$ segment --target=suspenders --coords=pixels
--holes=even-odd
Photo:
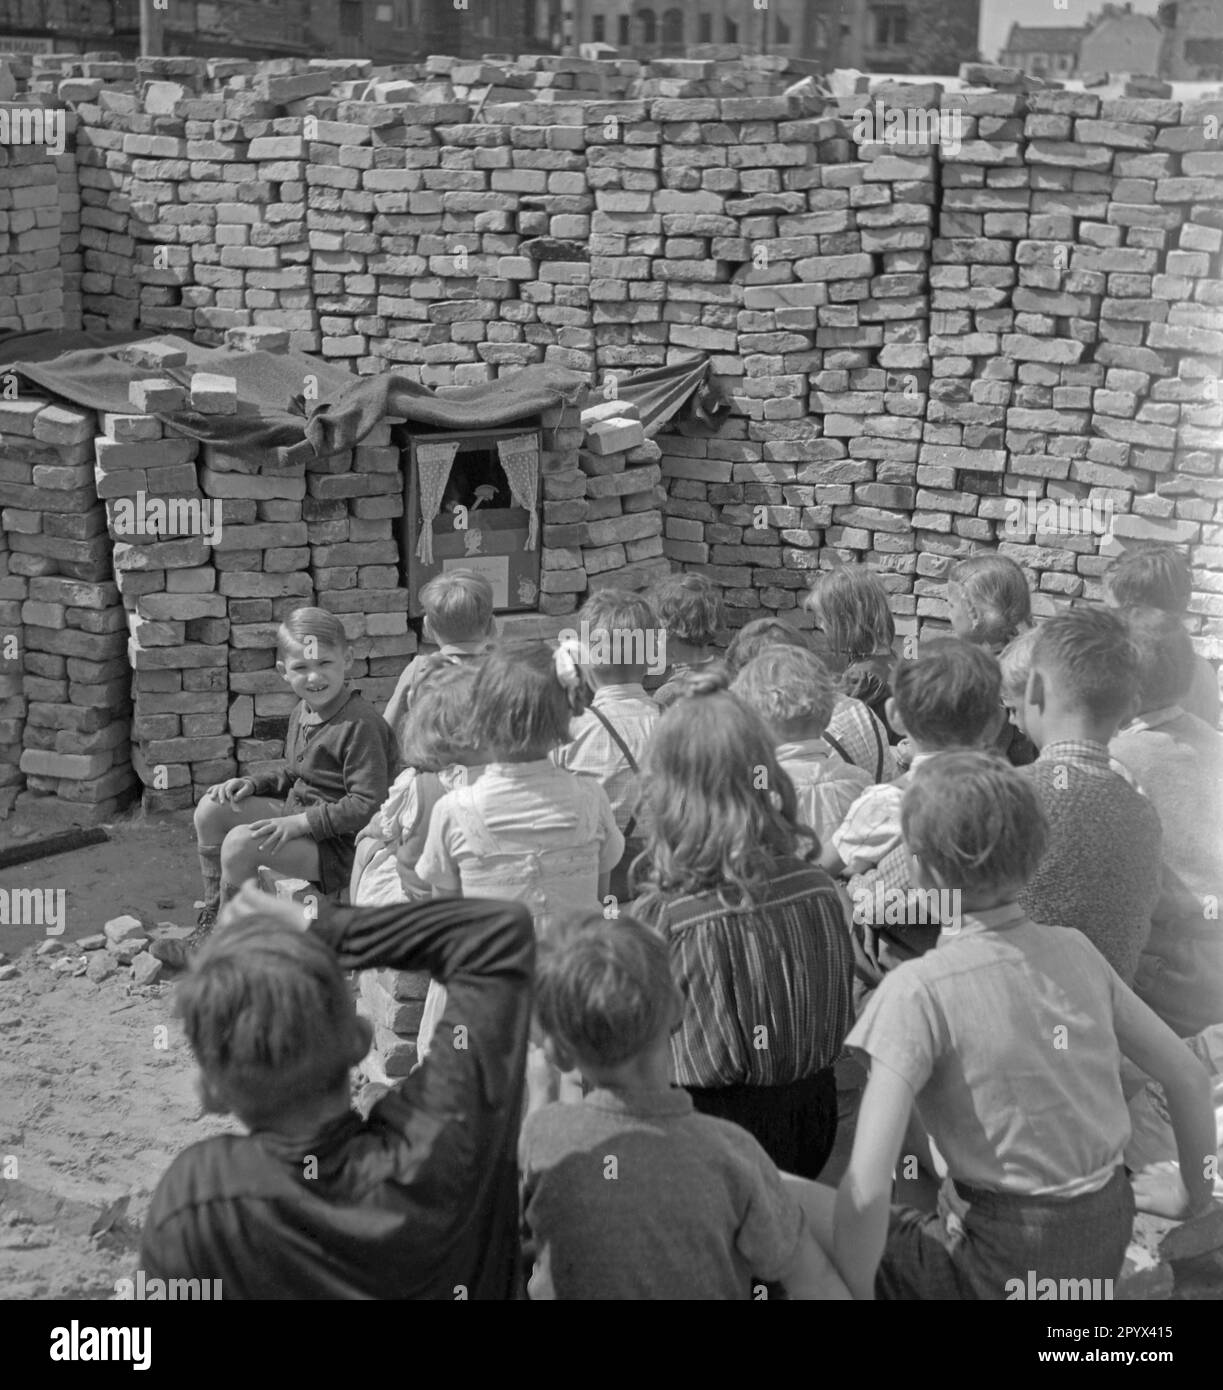
[[[589,708],[608,733],[623,755],[631,771],[636,774],[639,769],[636,761],[627,744],[619,732],[601,711],[592,704]],[[623,834],[626,841],[630,838],[635,827],[636,815],[634,811],[625,827]]]

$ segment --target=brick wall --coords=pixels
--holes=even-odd
[[[741,150],[712,143],[720,127],[710,122],[694,151],[662,141],[657,167],[665,186],[700,173],[703,189],[722,187],[720,222],[686,245],[688,268],[665,259],[644,269],[649,281],[679,282],[733,353],[716,364],[735,384],[738,418],[715,436],[692,430],[660,438],[667,491],[666,555],[723,583],[734,623],[796,605],[811,569],[865,556],[882,572],[903,632],[945,618],[941,575],[950,559],[993,544],[1028,569],[1041,615],[1072,596],[1099,597],[1106,560],[1129,544],[1162,539],[1189,546],[1195,574],[1191,612],[1199,651],[1223,658],[1223,485],[1220,481],[1220,247],[1223,241],[1223,150],[1213,136],[1223,105],[1039,91],[941,95],[936,87],[880,92],[889,105],[943,106],[960,112],[957,142],[904,147],[820,141],[830,122],[778,122],[775,168],[734,176]],[[1111,534],[1009,534],[1014,498],[1101,505],[1113,514]],[[726,256],[714,236],[735,232],[765,262],[705,287],[712,257]],[[642,236],[671,232],[665,213],[637,225]]]
[[[0,497],[7,552],[0,552],[0,755],[0,812],[8,810],[23,783],[28,797],[48,796],[71,804],[85,824],[108,818],[138,792],[130,752],[131,716],[126,620],[111,573],[112,556],[105,511],[94,485],[93,450],[94,418],[89,412],[39,400],[0,400]]]
[[[1223,658],[1223,492],[1219,464],[1223,154],[1214,135],[1223,104],[1005,88],[946,96],[935,86],[876,91],[880,109],[954,112],[954,139],[899,145],[865,137],[857,97],[836,105],[814,90],[780,95],[784,67],[690,63],[620,67],[533,58],[511,68],[441,59],[373,82],[367,68],[167,60],[103,67],[56,58],[61,73],[32,75],[31,90],[75,108],[81,295],[85,327],[162,327],[231,346],[304,349],[363,373],[393,368],[442,387],[473,384],[539,360],[591,372],[610,405],[588,434],[570,409],[544,417],[541,616],[513,621],[515,631],[552,632],[594,586],[646,583],[673,564],[702,569],[723,584],[733,621],[795,609],[813,569],[864,556],[884,575],[902,632],[943,620],[942,572],[949,559],[995,543],[1028,568],[1041,614],[1073,596],[1096,597],[1107,556],[1124,545],[1165,537],[1191,547],[1195,643],[1208,657]],[[0,498],[8,547],[1,612],[29,603],[21,693],[8,671],[0,691],[0,748],[52,753],[43,721],[74,685],[67,659],[112,660],[62,652],[74,630],[105,644],[121,605],[135,677],[134,761],[150,806],[187,806],[205,782],[279,756],[288,702],[272,667],[271,631],[286,609],[314,599],[342,615],[358,651],[358,679],[379,699],[415,648],[396,569],[403,480],[385,428],[351,454],[293,474],[164,435],[151,413],[61,422],[55,441],[40,436],[17,401],[0,422]],[[734,406],[718,431],[686,426],[648,442],[615,400],[614,379],[697,351],[709,352]],[[225,533],[214,550],[196,535],[131,537],[116,526],[117,505],[140,494],[222,504]],[[48,214],[56,195],[63,313],[72,313],[74,181],[46,160],[3,166]],[[1108,505],[1113,536],[1009,533],[1010,504],[1031,499]],[[108,584],[112,551],[117,590],[35,596],[35,579]]]
[[[876,90],[867,109],[946,108],[957,120],[954,142],[896,144],[863,138],[858,97],[830,105],[817,94],[780,96],[784,64],[594,65],[537,57],[510,68],[440,59],[375,85],[342,69],[292,71],[176,60],[140,94],[99,78],[73,77],[57,90],[76,98],[83,230],[107,228],[85,248],[86,325],[168,327],[214,343],[241,326],[287,329],[291,344],[364,372],[395,367],[432,384],[471,384],[528,362],[551,361],[607,378],[704,350],[732,389],[736,413],[715,438],[666,436],[662,451],[605,460],[564,429],[546,462],[545,612],[570,612],[587,585],[649,577],[659,565],[657,462],[666,487],[665,558],[719,577],[736,617],[793,607],[810,569],[867,552],[886,577],[903,627],[942,616],[940,568],[975,545],[1001,543],[1032,571],[1039,612],[1065,597],[1096,594],[1104,556],[1124,543],[1164,537],[1193,545],[1198,647],[1223,656],[1216,479],[1220,339],[1216,323],[1223,194],[1216,104],[1031,90],[979,90],[948,97],[936,86]],[[1008,498],[1107,502],[1116,537],[1005,535]]]

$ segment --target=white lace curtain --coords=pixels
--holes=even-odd
[[[497,442],[498,455],[509,482],[514,501],[529,513],[529,526],[525,549],[532,550],[538,546],[539,521],[537,501],[539,470],[539,449],[537,436],[525,435],[511,438],[500,438]]]
[[[421,528],[416,551],[417,557],[426,564],[433,563],[433,523],[438,514],[453,462],[459,446],[458,441],[417,443],[416,450],[421,518]]]

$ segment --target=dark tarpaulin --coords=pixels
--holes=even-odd
[[[592,390],[591,400],[620,398],[636,405],[647,436],[652,437],[681,412],[697,421],[711,425],[730,408],[722,391],[710,380],[709,360],[702,355],[677,364],[647,370],[617,381],[614,392],[606,385]]]
[[[709,420],[727,406],[708,383],[709,360],[699,356],[673,366],[652,369],[617,381],[614,387],[590,391],[585,373],[537,364],[488,383],[438,393],[394,372],[361,377],[306,354],[242,353],[206,348],[169,334],[47,333],[10,335],[0,341],[0,371],[11,370],[48,393],[100,412],[130,413],[129,391],[133,381],[166,376],[187,387],[194,372],[207,371],[234,378],[238,391],[238,409],[235,415],[203,415],[187,410],[157,417],[175,431],[255,459],[270,468],[295,467],[351,449],[389,417],[452,430],[494,428],[521,421],[558,405],[571,405],[576,413],[589,401],[617,397],[637,405],[647,436],[655,433],[691,400],[698,418]],[[152,339],[187,352],[187,366],[165,369],[135,366],[117,354],[128,344]]]

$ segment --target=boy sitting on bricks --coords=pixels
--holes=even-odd
[[[196,931],[187,941],[166,940],[153,943],[152,954],[174,968],[183,969],[214,925],[219,906],[264,865],[283,875],[307,879],[328,895],[347,888],[355,851],[355,839],[384,801],[392,774],[392,733],[382,717],[347,683],[352,655],[340,619],[319,608],[300,608],[291,613],[279,629],[277,669],[300,700],[289,719],[283,766],[261,775],[231,778],[210,788],[198,804],[194,818],[205,896]]]

